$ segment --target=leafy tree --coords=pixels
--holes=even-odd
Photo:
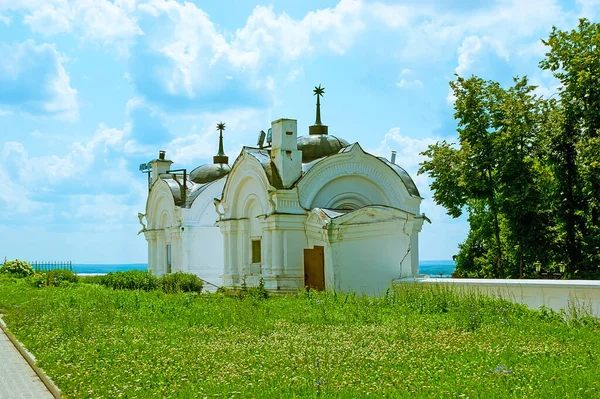
[[[494,240],[494,261],[498,276],[504,277],[502,246],[500,237],[499,212],[497,193],[497,175],[498,159],[496,155],[497,139],[501,116],[497,104],[502,91],[498,83],[487,81],[474,76],[468,79],[457,76],[456,81],[449,83],[456,97],[455,108],[455,117],[458,122],[459,146],[455,147],[445,141],[430,146],[423,154],[430,159],[422,163],[418,173],[428,173],[434,180],[430,188],[435,191],[434,198],[435,202],[445,207],[453,218],[460,216],[465,206],[469,209],[472,217],[475,209],[481,209],[480,213],[489,211]]]
[[[525,264],[531,265],[538,260],[539,246],[548,239],[548,217],[544,214],[542,196],[538,179],[539,167],[536,146],[541,124],[542,100],[533,94],[535,87],[528,84],[527,77],[514,79],[514,86],[504,90],[496,105],[501,115],[498,127],[499,131],[496,155],[498,159],[498,197],[500,201],[500,209],[505,221],[505,235],[509,250],[514,249],[517,254],[511,254],[512,264],[518,270],[513,270],[511,274],[523,278],[526,273]]]
[[[600,258],[600,176],[597,172],[597,165],[600,160],[598,149],[598,138],[600,134],[600,25],[581,18],[577,29],[569,31],[561,31],[553,27],[548,39],[542,42],[550,48],[545,59],[540,62],[540,68],[551,71],[562,84],[559,90],[560,103],[557,108],[561,114],[562,123],[553,131],[548,133],[553,136],[552,155],[554,170],[560,183],[557,193],[557,200],[560,205],[558,214],[565,228],[565,243],[568,259],[569,272],[574,272],[578,268],[589,269],[598,267]]]
[[[525,276],[525,264],[531,265],[540,258],[540,243],[547,241],[550,234],[551,218],[543,211],[544,193],[539,187],[538,171],[541,165],[540,156],[536,150],[536,141],[542,125],[542,101],[532,93],[535,87],[528,84],[527,78],[515,78],[513,87],[504,89],[497,82],[489,81],[474,76],[468,79],[458,77],[451,85],[456,99],[455,114],[458,124],[458,146],[443,142],[432,145],[423,154],[429,158],[422,163],[419,173],[428,173],[433,180],[431,187],[434,192],[434,200],[446,208],[451,216],[458,217],[465,208],[469,214],[470,233],[466,241],[460,245],[457,257],[457,271],[471,277],[486,277]]]

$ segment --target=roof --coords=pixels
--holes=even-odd
[[[189,179],[186,180],[186,184],[184,189],[183,180],[182,176],[176,176],[168,173],[166,174],[161,174],[161,178],[169,187],[173,196],[174,202],[176,206],[187,208],[190,208],[196,199],[209,187],[223,178],[201,184],[195,183]]]
[[[297,142],[298,149],[302,151],[302,162],[307,163],[319,158],[337,153],[343,148],[349,145],[347,141],[332,135],[325,134],[317,135],[312,134],[310,135],[298,137]]]
[[[396,164],[392,163],[383,157],[377,157],[379,159],[395,171],[397,175],[401,178],[405,185],[408,191],[411,196],[421,198],[418,190],[414,182],[406,170]]]
[[[278,189],[284,188],[281,178],[275,165],[272,161],[270,156],[271,151],[267,149],[261,149],[249,147],[243,147],[243,151],[244,151],[259,161],[265,172],[270,185]]]
[[[389,167],[400,177],[407,189],[407,190],[411,196],[421,198],[418,190],[414,182],[406,170],[399,166],[390,162],[386,158],[382,157],[375,157],[384,163]],[[308,163],[302,165],[302,171],[304,175],[318,163],[328,157],[327,156],[320,158],[316,159]],[[357,143],[354,143],[339,150],[338,153],[346,153],[352,151],[356,145],[361,146]]]

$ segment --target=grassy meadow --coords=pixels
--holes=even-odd
[[[159,292],[115,290],[81,282],[63,287],[34,288],[27,280],[0,276],[0,310],[10,330],[37,357],[38,363],[68,398],[288,398],[297,397],[350,398],[358,397],[503,398],[600,398],[600,322],[596,319],[575,315],[567,316],[548,311],[532,311],[520,305],[476,295],[463,296],[446,288],[407,285],[380,298],[330,293],[302,293],[286,296],[236,298],[220,294],[167,294]]]

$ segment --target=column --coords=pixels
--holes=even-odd
[[[263,228],[263,233],[261,243],[262,249],[261,260],[263,271],[263,275],[268,276],[272,275],[272,253],[271,230],[267,230],[266,228]]]
[[[223,274],[226,275],[230,275],[231,273],[230,268],[231,260],[230,251],[231,253],[230,240],[231,231],[222,229],[223,238],[224,246],[224,267]]]
[[[283,250],[282,246],[283,242],[282,237],[282,231],[276,230],[272,230],[272,271],[273,275],[279,276],[283,276]]]
[[[230,229],[229,236],[229,248],[228,253],[229,251],[230,268],[229,272],[232,277],[232,282],[236,282],[238,278],[239,274],[238,257],[239,259],[238,253],[239,249],[237,244],[237,237],[238,235],[235,224],[231,230]]]
[[[237,259],[238,269],[240,272],[241,276],[245,276],[249,275],[249,265],[251,260],[249,254],[248,250],[250,238],[249,237],[249,231],[248,220],[238,220],[237,237]]]
[[[144,233],[148,246],[147,250],[148,256],[148,270],[153,273],[156,266],[156,235],[155,231],[148,231],[147,229]]]

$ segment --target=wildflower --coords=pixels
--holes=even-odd
[[[495,373],[500,374],[506,375],[512,373],[512,370],[500,365],[494,370],[490,369],[490,371]]]

